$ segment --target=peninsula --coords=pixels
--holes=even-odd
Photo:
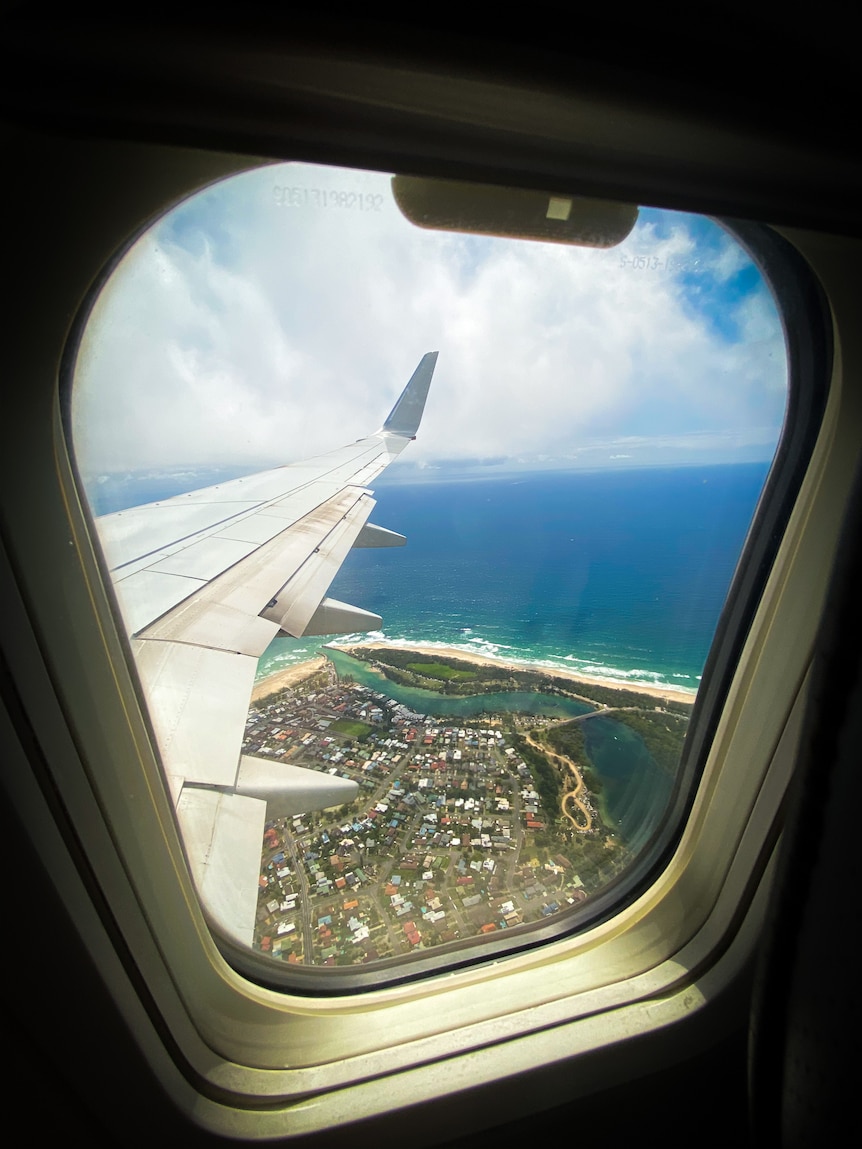
[[[257,683],[243,751],[347,777],[359,783],[358,799],[343,807],[266,823],[255,946],[282,961],[321,965],[355,964],[398,958],[417,949],[450,946],[496,931],[518,929],[559,914],[572,914],[626,867],[634,851],[588,746],[613,741],[631,756],[632,791],[670,792],[694,695],[688,692],[625,686],[543,667],[535,668],[433,647],[370,644],[334,649],[332,655],[295,666]],[[654,818],[662,803],[642,803],[644,818]],[[483,697],[484,710],[471,714],[464,709]]]

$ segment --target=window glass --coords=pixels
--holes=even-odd
[[[281,963],[348,966],[459,946],[554,919],[569,924],[654,841],[672,798],[691,709],[729,585],[781,433],[787,397],[786,351],[775,303],[747,252],[719,223],[680,213],[642,209],[628,238],[608,249],[416,228],[396,207],[389,175],[293,164],[265,167],[218,183],[176,207],[130,246],[96,301],[82,341],[73,388],[73,447],[133,650],[195,877],[217,926]],[[258,563],[276,547],[272,480],[235,479],[316,456],[375,432],[426,352],[439,352],[418,436],[379,478],[352,480],[375,491],[374,522],[407,536],[407,546],[350,549],[327,595],[383,617],[374,631],[271,640],[261,658],[240,615],[270,617],[283,589],[252,603]],[[217,764],[240,706],[234,755],[266,764],[240,782]],[[177,704],[179,664],[200,690],[191,734]],[[236,879],[245,892],[245,926],[224,925],[223,889]],[[330,467],[280,471],[278,480],[305,491]],[[259,805],[290,776],[291,800]]]

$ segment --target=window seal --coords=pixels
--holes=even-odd
[[[826,300],[814,274],[792,245],[767,226],[740,221],[716,220],[754,260],[774,298],[785,334],[788,370],[788,391],[785,425],[721,613],[692,712],[671,799],[660,824],[627,868],[581,906],[543,923],[529,923],[483,939],[472,937],[393,959],[343,969],[308,966],[285,967],[219,933],[200,904],[218,950],[233,969],[260,987],[310,997],[341,997],[394,987],[502,960],[587,931],[612,919],[643,895],[669,862],[682,836],[736,666],[819,433],[832,367],[831,328]],[[71,390],[77,351],[96,299],[127,249],[155,222],[150,215],[106,265],[82,305],[64,352],[61,370],[61,412],[66,443],[71,445]],[[151,721],[139,689],[140,708],[155,748]],[[98,560],[105,586],[111,585],[100,554]],[[94,527],[91,511],[84,509],[91,533]],[[237,170],[257,166],[245,160]],[[135,661],[124,642],[131,667]]]

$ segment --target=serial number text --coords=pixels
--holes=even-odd
[[[380,194],[327,189],[281,186],[274,186],[273,191],[274,203],[280,207],[310,207],[350,209],[368,212],[380,211],[385,198]]]

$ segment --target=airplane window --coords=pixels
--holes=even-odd
[[[73,446],[195,879],[216,931],[282,967],[399,966],[429,955],[473,961],[494,945],[524,946],[580,925],[608,891],[623,898],[633,875],[677,834],[687,731],[717,625],[782,433],[788,401],[785,343],[776,303],[752,257],[728,229],[707,218],[643,208],[615,234],[599,210],[556,191],[542,197],[537,226],[496,214],[449,223],[407,217],[389,175],[287,163],[259,168],[211,186],[173,209],[128,247],[95,302],[79,348],[72,395]]]

